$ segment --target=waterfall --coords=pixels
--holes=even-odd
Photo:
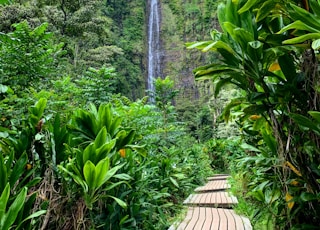
[[[149,6],[148,29],[148,68],[147,87],[148,91],[153,92],[154,92],[154,80],[155,78],[160,76],[161,72],[160,67],[160,19],[159,4],[159,0],[149,0]],[[153,97],[150,101],[154,101]]]

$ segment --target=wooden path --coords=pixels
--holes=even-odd
[[[171,226],[168,230],[252,230],[252,227],[248,218],[236,214],[231,208],[238,203],[236,197],[230,195],[226,190],[230,187],[227,182],[228,175],[217,175],[214,177],[209,177],[206,185],[199,187],[195,190],[196,194],[191,194],[183,203],[189,207],[185,219],[181,223],[177,223]]]

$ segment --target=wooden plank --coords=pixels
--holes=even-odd
[[[228,230],[236,230],[238,229],[236,225],[236,223],[234,217],[231,213],[229,209],[225,209],[223,210],[226,216],[228,225]]]
[[[210,195],[212,194],[208,193],[204,193],[201,197],[201,199],[199,203],[200,204],[207,204],[208,202],[209,199],[210,201]]]
[[[234,210],[229,210],[229,212],[232,216],[233,215],[235,221],[236,229],[239,230],[245,230],[244,227],[244,225],[241,217],[234,212]]]
[[[203,209],[205,209],[206,218],[204,223],[202,227],[202,230],[211,230],[211,227],[213,219],[213,215],[212,210],[214,209],[210,208],[207,207]]]
[[[203,193],[201,194],[196,194],[194,195],[195,199],[194,199],[192,204],[194,205],[198,205],[196,206],[203,204],[202,202],[201,204],[201,200],[204,200],[202,198],[207,194]]]
[[[188,210],[187,214],[184,220],[179,224],[177,228],[173,228],[172,230],[176,229],[179,230],[184,230],[192,218],[194,210],[194,207],[189,207]]]
[[[225,190],[231,187],[230,186],[225,180],[216,180],[214,181],[209,181],[206,185],[202,186],[199,187],[194,190],[197,192],[207,192],[214,191]]]
[[[217,175],[215,176],[206,178],[209,180],[207,181],[221,180],[225,180],[229,178],[231,176],[227,175]]]
[[[222,196],[221,192],[215,192],[217,193],[212,193],[216,195],[216,200],[215,207],[219,207],[222,203],[223,201],[225,203],[227,201],[223,200],[222,200],[221,196]]]
[[[244,226],[244,229],[247,230],[252,230],[252,226],[248,218],[244,217],[245,216],[241,216]]]
[[[193,195],[191,199],[189,198],[183,202],[185,205],[196,206],[215,207],[231,208],[233,205],[237,204],[237,200],[233,197],[229,196],[227,192],[216,192],[212,193],[208,192],[210,193],[205,193],[193,194]]]
[[[217,209],[219,214],[220,222],[219,226],[219,230],[228,230],[228,220],[226,215],[225,214],[223,209]]]
[[[183,201],[184,204],[187,203],[191,202],[193,194],[190,194],[184,202]]]
[[[206,219],[206,209],[203,207],[198,207],[199,211],[199,216],[196,226],[195,230],[196,229],[203,229],[203,226]]]
[[[209,202],[214,205],[211,206],[215,207],[213,206],[217,203],[216,198],[216,194],[215,193],[211,193],[210,196],[210,202],[208,199],[208,203]]]
[[[185,229],[186,230],[191,230],[196,229],[195,226],[196,228],[196,224],[198,220],[200,211],[199,208],[194,208],[193,214],[191,219],[187,225]]]
[[[186,217],[176,228],[172,226],[168,230],[192,230],[190,229],[197,230],[252,230],[252,227],[248,218],[238,215],[233,210],[229,209],[216,208],[204,207],[189,207]]]
[[[212,218],[213,218],[211,226],[211,229],[209,230],[219,230],[220,224],[220,219],[219,215],[218,210],[217,208],[211,208],[212,214]]]

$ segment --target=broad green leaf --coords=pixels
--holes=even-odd
[[[220,3],[217,8],[217,14],[219,23],[222,28],[225,33],[226,31],[224,27],[223,24],[226,20],[226,15],[225,13],[226,9],[226,5],[224,3]]]
[[[147,145],[140,145],[142,146],[138,145],[126,145],[126,147],[136,151],[142,156],[145,157],[147,156],[148,152],[145,147]]]
[[[38,211],[33,213],[26,218],[21,222],[19,224],[16,229],[20,229],[23,223],[28,220],[38,217],[46,213],[48,211],[46,210],[40,210]]]
[[[108,197],[110,197],[116,201],[122,208],[126,209],[127,208],[127,204],[123,201],[120,199],[113,196],[109,196],[108,194]]]
[[[253,146],[246,143],[242,143],[240,146],[242,149],[254,152],[260,152],[262,151],[257,148]]]
[[[129,215],[125,215],[127,216],[122,217],[119,223],[119,226],[122,226],[126,221],[129,217]]]
[[[320,134],[320,128],[316,126],[318,125],[317,124],[313,122],[313,121],[308,118],[304,116],[299,114],[295,114],[291,113],[290,116],[295,122],[299,125],[303,127],[310,128],[308,129],[315,131],[319,136]]]
[[[235,55],[235,53],[233,49],[226,43],[222,41],[215,41],[213,42],[202,49],[200,49],[204,52],[211,51],[217,51],[218,49],[222,49],[226,51],[231,55]]]
[[[278,62],[285,77],[289,82],[292,82],[293,78],[294,80],[296,76],[296,68],[293,57],[289,54],[284,54],[286,55],[283,55],[278,58]]]
[[[7,181],[8,181],[8,178],[7,167],[4,161],[4,158],[2,153],[0,153],[0,192],[5,189]]]
[[[308,112],[320,125],[320,112],[316,111],[310,111]]]
[[[301,200],[305,202],[308,202],[314,200],[318,200],[319,198],[320,197],[316,195],[311,193],[305,192],[303,192],[300,196]]]
[[[76,183],[80,185],[85,193],[89,192],[88,191],[88,186],[84,180],[82,178],[77,175],[76,175],[65,168],[63,166],[59,165],[58,164],[58,168],[63,171],[70,175],[74,180]]]
[[[243,102],[241,98],[234,98],[236,99],[232,99],[230,103],[224,108],[223,113],[222,115],[226,122],[228,122],[230,117],[231,109],[242,104]]]
[[[110,162],[109,158],[106,157],[106,158],[100,161],[99,162],[96,167],[95,169],[96,173],[95,182],[95,186],[97,189],[101,187],[106,181],[104,180],[106,176],[110,166]]]
[[[95,153],[96,153],[95,145],[94,143],[90,143],[83,151],[82,155],[82,159],[83,165],[79,164],[80,169],[83,168],[85,163],[90,160],[91,162],[96,163],[97,163],[96,161],[96,157]],[[81,158],[81,153],[80,156]]]
[[[306,10],[292,3],[290,3],[290,7],[291,7],[293,11],[290,11],[290,15],[293,19],[295,21],[300,20],[302,21],[309,26],[314,28],[320,31],[320,22],[319,24],[320,18]]]
[[[281,194],[281,192],[279,190],[267,189],[265,193],[265,200],[267,204],[271,204],[275,201],[278,200]]]
[[[199,68],[195,70],[195,77],[198,79],[200,79],[201,76],[201,80],[204,76],[208,76],[210,80],[213,76],[219,74],[223,74],[228,75],[228,73],[240,72],[239,71],[241,70],[233,68],[228,66],[222,65],[216,64],[218,65],[211,65],[203,68]]]
[[[259,41],[253,41],[248,43],[252,48],[256,49],[260,49],[263,45],[263,43]]]
[[[170,177],[169,178],[173,185],[177,187],[178,188],[179,188],[179,184],[178,183],[174,178]]]
[[[260,0],[248,0],[243,7],[238,10],[238,13],[241,14],[249,10],[256,4],[260,3],[262,1]]]
[[[122,123],[122,118],[120,117],[115,117],[112,121],[112,125],[110,127],[108,131],[112,138],[117,133],[120,127],[121,121]]]
[[[128,132],[125,138],[124,138],[121,144],[121,146],[119,146],[117,145],[118,148],[122,148],[126,146],[127,145],[131,144],[135,136],[135,130],[130,130],[129,133]]]
[[[263,139],[266,144],[274,155],[278,154],[277,153],[278,146],[276,141],[274,137],[265,130],[262,130],[262,133]]]
[[[257,14],[256,15],[256,21],[259,22],[266,18],[266,17],[270,15],[271,9],[272,11],[275,7],[277,3],[273,0],[268,0],[267,2],[266,0],[258,10]]]
[[[95,147],[95,149],[96,149],[102,146],[106,143],[107,135],[107,131],[105,125],[99,132],[95,139],[94,143]]]
[[[30,188],[38,184],[43,178],[39,177],[36,177],[34,178],[27,183],[26,182],[25,187]],[[32,175],[31,173],[30,175]]]
[[[249,193],[251,194],[251,195],[259,201],[263,202],[265,201],[265,197],[262,190],[255,190]]]
[[[89,160],[85,163],[83,170],[84,177],[89,189],[94,190],[97,188],[96,181],[96,177],[99,175],[96,175],[96,168],[94,164]]]
[[[118,181],[120,182],[113,183],[102,190],[107,191],[108,191],[122,184],[127,184],[129,188],[130,187],[131,187],[128,183],[127,181]],[[115,177],[118,175],[113,176]]]
[[[112,168],[106,173],[104,178],[103,181],[105,181],[105,182],[109,180],[110,178],[114,176],[117,171],[123,167],[126,163],[122,163],[124,164],[118,165]]]
[[[0,199],[0,222],[2,219],[2,215],[3,217],[6,211],[7,204],[10,194],[10,185],[11,184],[7,183],[4,189],[1,194]]]
[[[27,189],[25,186],[20,193],[17,196],[14,201],[10,206],[7,212],[4,216],[4,222],[1,222],[1,224],[0,229],[5,230],[10,229],[12,225],[16,219],[19,212],[23,206],[24,204],[27,193]]]
[[[283,41],[283,44],[288,44],[286,45],[292,44],[296,44],[304,42],[308,40],[310,40],[319,39],[320,37],[320,33],[309,33],[304,35],[303,35],[290,39]]]
[[[291,29],[298,30],[302,30],[314,33],[319,33],[319,29],[318,31],[317,29],[310,26],[299,20],[298,20],[284,27],[278,32],[276,33],[281,34],[289,30],[293,30]]]
[[[218,81],[215,85],[214,92],[214,96],[217,97],[222,88],[226,85],[232,83],[232,77],[228,77],[226,78],[222,78],[219,80]]]
[[[104,104],[100,105],[98,112],[98,114],[101,125],[104,124],[102,125],[106,126],[107,132],[111,134],[110,131],[112,124],[112,116],[111,105],[109,102],[108,104]]]
[[[200,42],[193,42],[187,43],[185,44],[187,48],[188,49],[192,49],[196,48],[201,50],[206,47],[210,44],[214,42],[212,41],[202,41]]]
[[[114,175],[114,179],[115,178],[122,180],[129,180],[133,179],[130,175],[123,173],[119,174]]]
[[[43,113],[46,107],[47,101],[47,99],[43,98],[42,98],[37,102],[36,103],[33,107],[30,108],[31,113],[39,119],[43,116]]]
[[[223,13],[225,14],[225,21],[233,22],[235,25],[240,26],[241,23],[239,18],[239,14],[237,12],[239,4],[238,5],[239,1],[227,0],[226,5],[226,6]],[[220,25],[222,24],[221,22]]]
[[[312,9],[312,11],[315,15],[320,16],[320,5],[319,1],[315,0],[309,0],[309,4],[311,9]]]
[[[11,172],[9,180],[10,182],[10,186],[13,187],[23,173],[24,173],[27,162],[28,161],[26,152],[24,152],[16,162]]]
[[[31,35],[35,36],[33,35],[35,35],[39,36],[45,33],[46,30],[48,26],[48,23],[42,23],[42,24],[34,29],[31,33]]]
[[[265,127],[266,123],[266,122],[265,118],[261,116],[261,117],[256,120],[253,125],[253,130],[258,131]]]
[[[96,151],[96,160],[97,162],[103,159],[107,156],[107,154],[111,152],[111,150],[113,150],[116,144],[117,140],[118,139],[114,139],[109,142],[104,144],[104,145],[94,151]]]

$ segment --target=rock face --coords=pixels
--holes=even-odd
[[[147,7],[148,19],[148,59],[147,88],[150,89],[153,87],[151,83],[152,77],[159,77],[163,78],[169,76],[175,81],[175,85],[180,92],[177,102],[181,101],[198,99],[199,95],[208,93],[207,86],[196,84],[193,75],[192,70],[197,67],[208,63],[213,56],[210,54],[204,54],[195,50],[187,50],[185,46],[186,42],[201,40],[210,40],[210,31],[218,26],[214,13],[217,5],[211,1],[198,1],[162,0],[149,0]],[[157,33],[159,28],[160,35],[160,39],[156,41],[158,37]],[[157,20],[156,15],[161,17]],[[154,65],[153,69],[150,64]],[[159,27],[156,23],[160,23]],[[153,39],[153,42],[149,42]]]

